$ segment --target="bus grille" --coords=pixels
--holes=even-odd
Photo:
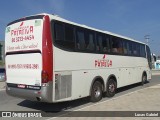
[[[72,77],[71,75],[58,75],[55,85],[55,100],[59,100],[60,99],[71,97],[72,79],[71,81]]]

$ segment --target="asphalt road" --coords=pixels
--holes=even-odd
[[[64,111],[72,111],[77,110],[90,105],[93,105],[94,103],[89,102],[88,103],[87,98],[76,100],[70,102],[56,103],[45,103],[35,102],[18,98],[12,97],[7,95],[5,91],[0,91],[0,111],[36,111],[42,111],[46,113],[48,113],[54,116],[56,116],[61,115],[65,113]],[[147,83],[143,86],[139,85],[141,84],[136,84],[125,87],[118,89],[117,94],[113,97],[118,97],[122,95],[127,94],[131,92],[135,91],[148,87],[153,86],[159,84],[160,84],[160,75],[155,75],[157,76],[152,76],[152,80],[148,83]],[[106,101],[112,98],[110,98],[104,97],[100,102]],[[51,117],[46,117],[44,118],[37,118],[40,119],[47,119]],[[33,119],[35,119],[34,117]]]

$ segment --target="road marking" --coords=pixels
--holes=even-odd
[[[75,110],[72,111],[58,116],[56,117],[52,117],[48,119],[45,120],[52,120],[57,118],[60,117],[64,116],[75,111],[79,111],[86,108],[98,105],[103,103],[108,102],[112,100],[118,99],[118,98],[122,97],[133,94],[134,93],[136,93],[143,90],[148,89],[154,86],[160,85],[160,84],[158,84],[148,87],[143,88],[129,93],[127,93],[123,95],[109,99],[101,102],[95,103],[91,105],[85,107]]]

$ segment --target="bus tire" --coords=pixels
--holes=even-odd
[[[106,88],[106,96],[109,97],[113,97],[115,95],[117,86],[115,80],[112,78],[110,78],[107,83]]]
[[[146,73],[143,73],[141,83],[142,87],[146,82],[147,80],[147,76]]]
[[[91,92],[90,101],[93,102],[97,102],[101,100],[102,98],[102,85],[99,81],[95,81],[93,85],[92,84]]]

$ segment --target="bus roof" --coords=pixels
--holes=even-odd
[[[105,31],[91,27],[90,27],[86,25],[73,22],[65,19],[57,15],[53,14],[43,13],[39,13],[41,14],[35,14],[38,15],[46,15],[50,16],[50,18],[55,20],[63,22],[74,25],[84,28],[92,30],[103,33],[108,34],[113,36],[122,38],[128,40],[136,42],[147,45],[143,42],[141,42],[131,38],[121,35],[111,32],[107,31]],[[36,15],[32,15],[30,16],[25,16],[27,17],[31,17]]]
[[[53,19],[63,22],[75,25],[81,27],[85,28],[99,32],[108,34],[113,36],[122,38],[128,40],[129,40],[143,44],[146,44],[144,43],[131,38],[117,34],[112,32],[107,31],[103,30],[105,31],[102,30],[87,26],[87,25],[76,23],[65,19],[60,17],[61,16],[56,15],[52,14],[54,15],[48,14],[46,15],[48,15]]]

